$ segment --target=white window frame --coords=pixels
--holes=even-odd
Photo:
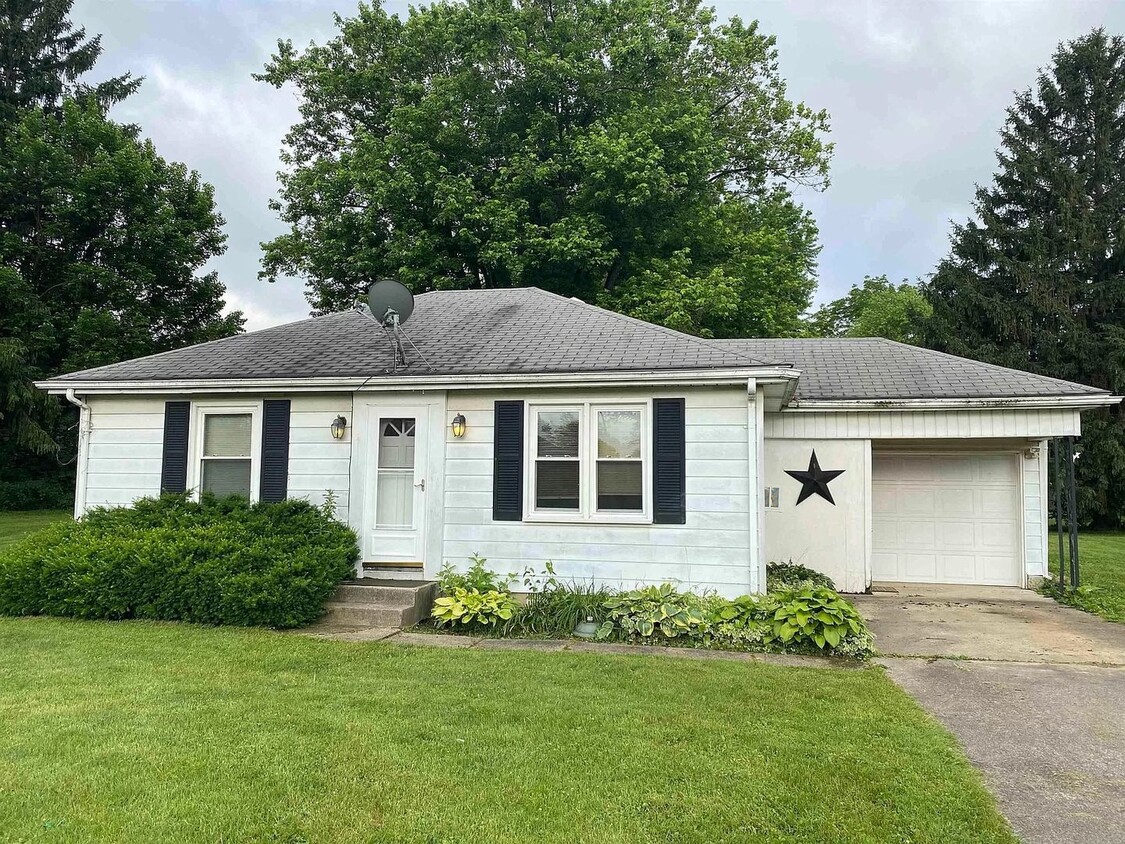
[[[249,414],[251,418],[250,469],[250,502],[258,502],[260,494],[262,402],[236,404],[208,402],[192,402],[192,433],[190,439],[187,486],[194,500],[199,500],[201,493],[202,465],[203,460],[205,419],[209,415]]]
[[[593,401],[528,402],[525,417],[524,458],[524,520],[532,522],[624,524],[652,524],[652,416],[650,400],[598,400]],[[597,506],[597,443],[596,428],[598,411],[637,411],[641,412],[640,447],[642,509],[638,511],[598,511]],[[579,418],[579,510],[536,509],[535,485],[538,455],[538,412],[578,411]]]

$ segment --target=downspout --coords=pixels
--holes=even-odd
[[[76,519],[82,515],[85,509],[86,497],[90,423],[91,411],[90,406],[76,395],[74,388],[67,388],[65,395],[67,401],[79,408],[79,427],[74,514]]]
[[[763,479],[763,428],[762,397],[759,392],[756,379],[749,378],[747,384],[748,485],[748,514],[750,538],[750,551],[748,565],[750,572],[750,590],[755,593],[764,593],[766,589],[764,567],[764,514],[762,498]]]

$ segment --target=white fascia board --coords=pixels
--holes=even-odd
[[[1059,408],[1083,409],[1116,405],[1122,401],[1122,397],[1108,394],[1081,394],[1060,396],[973,398],[876,400],[805,400],[791,403],[784,412],[872,411],[911,411],[973,409],[1036,409]]]
[[[618,387],[624,385],[668,386],[687,385],[707,386],[736,384],[744,385],[748,378],[755,378],[759,383],[787,381],[799,377],[799,372],[787,368],[763,367],[755,368],[666,371],[627,371],[608,373],[553,373],[536,375],[490,374],[430,376],[378,376],[371,378],[197,379],[81,382],[46,380],[35,382],[35,386],[54,394],[63,394],[70,390],[86,395],[111,394],[166,394],[295,392],[374,392],[433,389],[530,389],[555,386]]]

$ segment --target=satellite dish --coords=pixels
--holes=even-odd
[[[368,293],[368,301],[372,317],[384,327],[396,327],[407,322],[414,309],[414,297],[410,290],[398,281],[390,279],[382,279],[373,284]]]

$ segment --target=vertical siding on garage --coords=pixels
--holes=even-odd
[[[1080,414],[1077,410],[1054,409],[988,409],[984,410],[918,411],[893,410],[877,411],[822,412],[797,410],[766,414],[766,438],[813,439],[980,438],[1033,437],[1076,435],[1080,434]]]
[[[694,589],[713,589],[729,596],[745,593],[751,589],[751,508],[747,413],[748,401],[745,388],[663,390],[659,395],[686,398],[686,525],[613,525],[594,523],[497,522],[492,519],[492,448],[494,401],[499,397],[528,401],[640,401],[654,396],[637,390],[603,395],[596,391],[535,393],[516,392],[449,391],[447,403],[448,414],[464,413],[468,429],[464,438],[456,441],[446,430],[446,478],[443,545],[443,559],[461,568],[474,552],[488,558],[488,567],[499,572],[522,571],[527,565],[539,570],[550,559],[560,576],[621,586],[669,581]]]
[[[160,488],[164,404],[168,397],[115,397],[94,396],[87,400],[91,410],[86,482],[86,508],[103,505],[127,505],[141,497],[158,495]],[[351,394],[317,395],[293,395],[291,403],[288,498],[305,498],[317,504],[322,502],[326,490],[331,489],[337,494],[339,518],[346,521],[348,516]],[[349,418],[349,430],[344,440],[336,441],[330,435],[330,423],[338,414]],[[207,396],[208,401],[223,397]]]
[[[1046,465],[1047,443],[1044,439],[1039,444],[1039,454],[1033,457],[1022,456],[1022,488],[1024,531],[1024,557],[1027,576],[1045,576],[1047,572],[1046,544],[1049,532],[1046,513]]]

